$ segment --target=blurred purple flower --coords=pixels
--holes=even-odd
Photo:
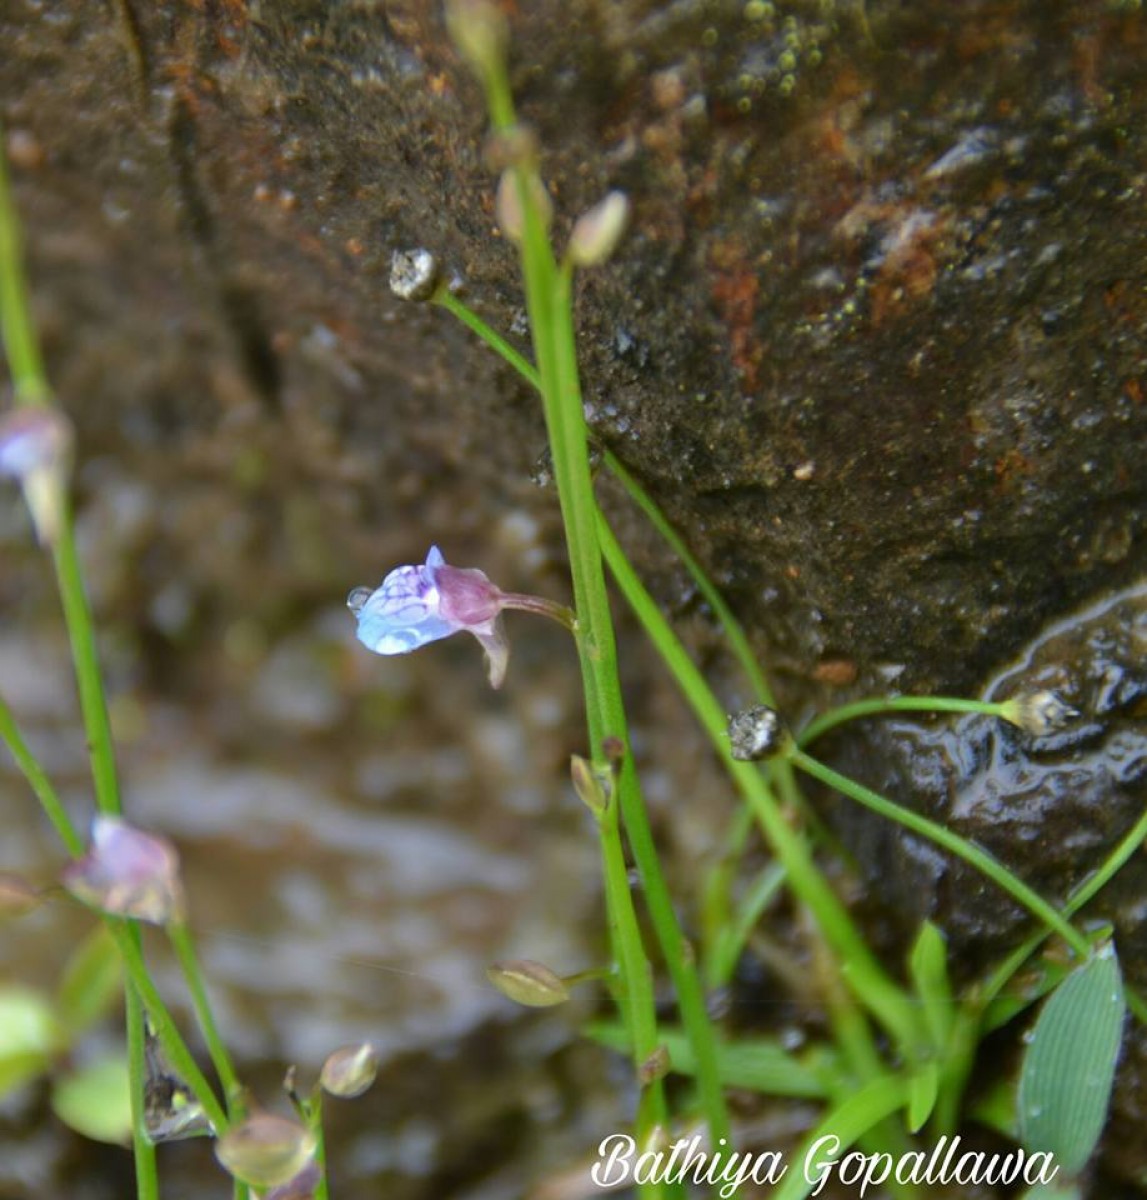
[[[26,406],[12,410],[0,417],[0,475],[22,481],[37,470],[66,464],[70,456],[72,443],[71,424],[64,415],[54,408]]]
[[[168,840],[135,829],[119,818],[100,815],[93,821],[91,845],[87,855],[68,864],[61,875],[64,887],[83,903],[109,914],[159,925],[182,919],[185,907],[177,852]]]
[[[39,540],[43,545],[56,542],[61,527],[64,491],[72,454],[73,435],[71,423],[63,413],[54,408],[26,406],[0,416],[0,475],[21,482]]]

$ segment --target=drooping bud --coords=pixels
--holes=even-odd
[[[439,266],[433,254],[423,247],[406,250],[396,250],[392,255],[389,285],[393,294],[403,300],[414,302],[426,302],[432,298],[440,283]]]
[[[447,0],[445,13],[447,29],[456,49],[467,64],[484,83],[502,68],[509,40],[509,32],[506,20],[498,5],[491,0]]]
[[[57,409],[48,407],[23,407],[10,412],[0,419],[0,476],[15,479],[21,483],[39,541],[46,545],[53,544],[57,538],[62,518],[66,481],[71,465],[73,446],[73,431],[69,419]]]
[[[564,981],[545,965],[533,960],[510,960],[494,963],[486,972],[488,980],[506,997],[524,1006],[531,1007],[549,1007],[564,1003],[569,997],[569,990]]]
[[[504,235],[515,244],[520,244],[524,236],[525,222],[517,171],[507,170],[500,177],[496,196],[495,209],[499,225]],[[539,176],[531,171],[525,176],[531,202],[540,216],[543,227],[548,228],[552,219],[552,206],[549,195]]]
[[[353,1098],[363,1094],[373,1084],[378,1072],[378,1056],[373,1046],[367,1042],[342,1047],[331,1053],[323,1064],[320,1077],[321,1086],[331,1095],[342,1098]]]
[[[159,925],[183,919],[185,906],[177,852],[169,841],[134,828],[120,818],[100,815],[93,821],[91,845],[87,855],[68,864],[62,873],[62,885],[81,902],[106,913]]]
[[[1068,705],[1049,689],[1017,695],[1005,703],[1004,718],[1032,736],[1041,737],[1058,731],[1066,726],[1069,721],[1079,716],[1079,712]]]
[[[575,223],[568,246],[568,256],[575,266],[594,266],[605,262],[611,257],[623,234],[629,218],[630,204],[627,196],[619,191],[611,191],[597,204],[580,216]]]
[[[317,1141],[314,1133],[296,1121],[264,1113],[257,1113],[231,1129],[215,1143],[215,1156],[226,1171],[241,1182],[260,1189],[280,1187],[295,1179],[308,1166],[316,1151]]]
[[[784,748],[790,736],[786,727],[775,710],[763,705],[755,705],[729,716],[727,727],[731,754],[734,759],[740,761],[754,761],[774,756]]]

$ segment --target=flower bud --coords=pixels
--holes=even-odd
[[[611,257],[628,223],[630,204],[627,196],[619,191],[611,191],[601,201],[578,218],[571,234],[568,249],[568,257],[576,266],[593,266],[602,264]]]
[[[503,67],[509,39],[508,25],[499,7],[491,0],[447,0],[445,13],[447,29],[457,51],[467,64],[484,83]]]
[[[671,1069],[671,1058],[667,1047],[663,1044],[659,1044],[646,1059],[639,1064],[637,1070],[638,1083],[642,1086],[646,1086],[666,1076]]]
[[[781,751],[789,739],[788,730],[775,710],[763,705],[755,705],[729,716],[727,729],[732,757],[739,761],[753,761],[772,757]]]
[[[1049,689],[1017,695],[1006,703],[1004,716],[1008,721],[1034,737],[1042,737],[1064,728],[1069,721],[1079,716],[1079,712],[1069,706]]]
[[[501,175],[496,195],[495,208],[499,226],[506,237],[516,244],[520,244],[524,236],[525,220],[522,208],[519,178],[514,170],[507,170]],[[552,218],[552,205],[547,191],[539,176],[531,171],[525,176],[531,202],[539,214],[543,227],[549,228]]]
[[[71,465],[73,438],[72,424],[60,410],[47,407],[23,407],[10,412],[0,419],[0,476],[18,480],[22,485],[39,541],[43,544],[52,544],[57,538],[62,517],[66,477]]]
[[[68,864],[62,873],[62,885],[81,902],[106,913],[159,925],[182,919],[185,907],[177,852],[168,840],[137,830],[119,818],[100,815],[93,821],[91,847],[85,856]]]
[[[607,811],[612,798],[613,786],[612,772],[607,769],[603,770],[596,767],[580,755],[572,755],[570,769],[574,789],[579,798],[595,817],[600,817]]]
[[[421,248],[398,250],[392,255],[389,285],[393,294],[404,301],[423,302],[430,300],[439,286],[440,276],[438,263],[431,251]]]
[[[378,1056],[370,1042],[364,1042],[359,1044],[344,1046],[331,1053],[323,1064],[320,1079],[321,1086],[331,1095],[342,1098],[354,1098],[368,1090],[375,1080],[378,1070]]]
[[[241,1182],[260,1189],[274,1188],[292,1181],[307,1167],[317,1148],[317,1141],[313,1132],[296,1121],[264,1113],[257,1113],[228,1131],[215,1145],[215,1156],[226,1171]]]
[[[563,1003],[569,998],[569,991],[563,980],[544,964],[531,960],[511,960],[494,963],[486,972],[488,980],[504,995],[519,1004],[529,1007],[548,1007]]]

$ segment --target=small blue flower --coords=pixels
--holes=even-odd
[[[375,591],[357,587],[348,598],[348,606],[355,612],[358,623],[357,637],[369,650],[382,655],[405,654],[426,644],[450,636],[460,628],[440,615],[441,596],[435,579],[437,568],[445,564],[441,553],[435,545],[430,551],[424,565],[399,567],[391,571]]]
[[[382,655],[406,654],[428,643],[465,631],[475,635],[487,653],[491,685],[498,688],[504,677],[510,648],[497,618],[507,598],[480,570],[449,567],[437,546],[432,546],[423,565],[403,565],[390,572],[377,589],[355,588],[346,601],[358,620],[357,637],[369,650]]]

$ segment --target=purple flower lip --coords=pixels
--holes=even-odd
[[[120,818],[100,815],[93,821],[91,847],[86,855],[69,863],[62,873],[62,885],[81,902],[108,914],[160,925],[183,920],[185,905],[177,852],[168,840],[134,828]]]

